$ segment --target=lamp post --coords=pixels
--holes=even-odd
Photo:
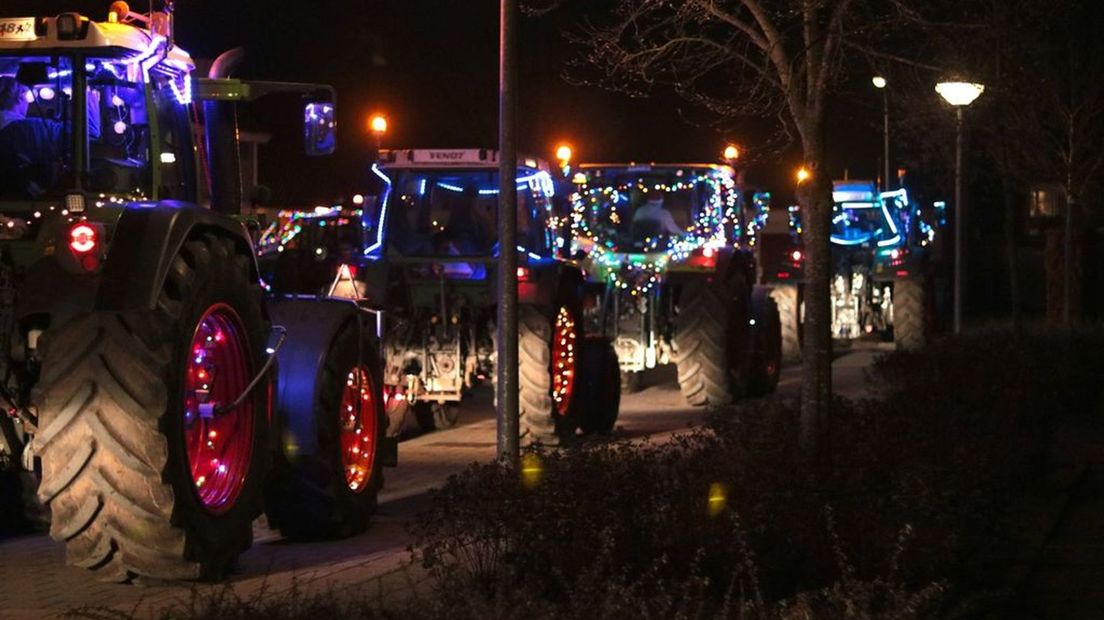
[[[569,144],[563,143],[558,146],[555,153],[557,159],[560,165],[561,170],[566,177],[570,172],[570,166],[573,155],[573,150]]]
[[[888,98],[887,81],[884,77],[876,76],[871,79],[874,87],[882,91],[883,97],[883,114],[884,152],[883,156],[884,164],[883,191],[888,191],[892,189],[890,182],[890,171],[889,148],[890,140],[889,135],[889,117]]]
[[[979,97],[984,90],[984,86],[976,83],[962,82],[941,82],[935,86],[935,91],[956,109],[956,152],[955,175],[955,227],[954,246],[955,250],[954,271],[954,285],[953,318],[955,335],[961,333],[963,302],[963,275],[964,231],[966,224],[966,214],[962,191],[963,109]]]
[[[498,261],[497,283],[498,287],[496,362],[497,386],[497,449],[499,458],[516,465],[519,459],[519,367],[518,330],[517,229],[517,164],[516,133],[517,75],[516,71],[517,49],[516,33],[518,0],[500,0],[499,101],[499,199],[498,226],[500,254]]]
[[[372,116],[369,122],[369,128],[375,139],[375,145],[377,152],[381,149],[383,135],[387,132],[388,124],[386,117],[380,114],[377,114]]]

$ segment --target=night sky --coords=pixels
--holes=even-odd
[[[243,127],[273,132],[273,141],[262,149],[261,181],[275,189],[276,203],[312,203],[357,190],[374,142],[366,130],[367,116],[376,111],[385,113],[392,123],[385,147],[494,147],[497,142],[498,0],[376,0],[364,2],[232,2],[221,0],[181,0],[177,12],[177,41],[196,58],[212,58],[228,48],[244,44],[249,55],[240,77],[330,83],[339,90],[339,151],[332,157],[312,161],[301,155],[299,103],[288,98],[242,109]],[[593,87],[574,86],[562,79],[566,61],[576,53],[561,33],[576,26],[582,16],[575,12],[562,12],[547,18],[523,18],[520,38],[519,150],[549,159],[558,141],[569,141],[583,160],[713,161],[729,138],[748,143],[747,137],[766,133],[765,121],[751,119],[723,131],[706,126],[706,119],[668,93],[659,93],[651,99],[634,99]],[[830,164],[838,176],[846,166],[853,176],[872,176],[880,153],[880,98],[872,91],[868,99],[848,105],[842,122],[833,126],[840,147]],[[3,2],[4,15],[49,15],[75,9],[102,21],[111,2],[16,0]],[[780,194],[788,194],[799,151],[792,149],[763,158],[751,175]],[[144,10],[147,3],[135,0],[132,10]]]

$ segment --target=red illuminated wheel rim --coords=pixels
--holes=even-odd
[[[372,474],[377,445],[378,431],[378,421],[376,407],[376,400],[371,377],[367,369],[359,366],[349,372],[342,393],[340,414],[340,446],[342,463],[347,487],[354,492],[362,492],[367,486]]]
[[[557,413],[561,416],[567,415],[573,398],[576,376],[576,342],[578,334],[576,323],[569,310],[565,307],[561,307],[555,320],[553,333],[552,350],[552,361],[553,377],[552,394]]]
[[[189,358],[184,383],[184,437],[191,477],[200,501],[211,514],[223,514],[233,506],[245,483],[250,468],[254,435],[254,402],[249,397],[236,407],[226,408],[243,393],[251,380],[248,343],[243,325],[235,311],[225,304],[217,304],[210,307],[200,319],[189,348]]]

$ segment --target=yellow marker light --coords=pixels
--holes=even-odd
[[[811,172],[805,167],[803,166],[797,170],[796,175],[797,182],[800,184],[810,179],[811,177]]]
[[[710,516],[717,516],[725,509],[727,501],[727,488],[721,483],[712,483],[709,488],[708,503],[708,512]]]
[[[386,133],[388,128],[388,121],[383,115],[374,115],[370,121],[370,128],[373,133],[380,134]]]
[[[728,145],[724,150],[723,156],[725,160],[735,160],[739,158],[741,153],[738,147],[734,145]]]
[[[543,468],[538,455],[531,452],[523,455],[521,459],[521,465],[520,470],[523,487],[531,489],[538,485],[542,476]]]

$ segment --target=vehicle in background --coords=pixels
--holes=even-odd
[[[781,348],[778,313],[768,289],[756,286],[755,236],[762,223],[760,214],[741,200],[731,167],[711,164],[582,164],[573,177],[577,187],[571,201],[569,241],[565,251],[580,262],[586,274],[585,327],[593,333],[604,334],[614,342],[625,391],[638,389],[642,371],[671,363],[677,364],[680,389],[692,405],[723,405],[746,394],[772,392],[779,378]]]

